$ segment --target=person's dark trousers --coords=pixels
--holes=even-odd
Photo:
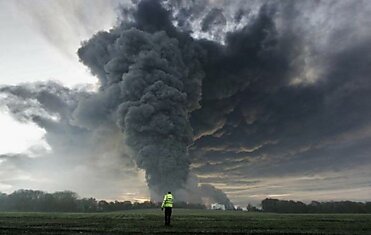
[[[170,220],[172,212],[172,208],[170,207],[165,207],[165,225],[170,225]]]

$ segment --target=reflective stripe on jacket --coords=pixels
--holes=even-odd
[[[164,207],[173,207],[173,198],[172,194],[166,194],[164,197],[161,207],[163,208]]]

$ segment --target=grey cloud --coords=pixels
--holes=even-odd
[[[74,190],[83,195],[109,199],[121,197],[123,192],[129,191],[135,193],[134,197],[141,197],[147,193],[141,174],[138,170],[128,152],[119,129],[114,122],[110,121],[106,116],[92,115],[90,123],[95,123],[88,125],[89,119],[85,116],[77,121],[74,113],[80,106],[87,105],[83,102],[94,94],[84,89],[75,89],[66,88],[55,82],[27,84],[13,86],[4,86],[0,88],[3,97],[0,101],[2,105],[6,105],[11,113],[15,118],[24,122],[33,122],[45,130],[45,141],[51,147],[51,151],[35,148],[29,150],[37,157],[31,157],[26,154],[9,154],[0,156],[1,162],[1,183],[11,185],[13,189],[33,187],[44,190],[60,190],[69,189]],[[81,125],[84,120],[86,125]]]
[[[201,23],[201,30],[204,31],[209,31],[213,24],[214,25],[223,25],[223,27],[226,23],[226,20],[221,9],[213,8],[215,9],[210,10],[208,14],[204,17]]]

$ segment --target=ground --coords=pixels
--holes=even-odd
[[[172,227],[165,227],[163,224],[163,215],[160,209],[150,209],[146,210],[134,210],[121,212],[103,213],[12,213],[0,212],[0,234],[97,234],[212,234],[371,234],[371,214],[290,214],[256,213],[237,211],[185,210],[187,209],[174,209],[172,219]]]

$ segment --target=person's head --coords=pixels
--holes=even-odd
[[[170,190],[168,193],[169,194],[171,194]]]

